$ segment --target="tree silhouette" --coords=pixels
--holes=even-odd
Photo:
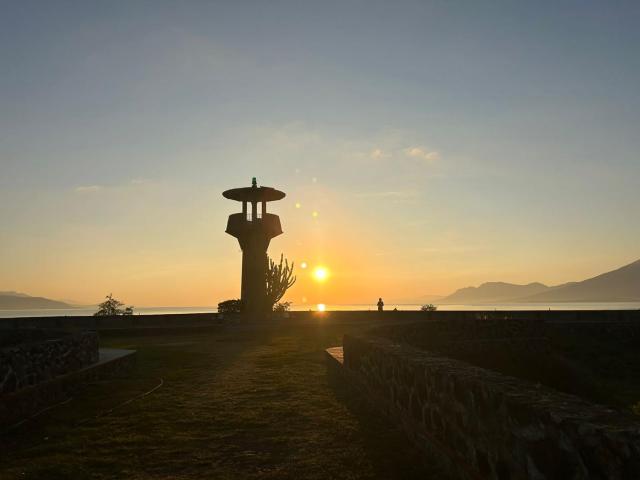
[[[128,315],[132,315],[134,307],[133,306],[129,306],[123,309],[124,304],[113,297],[111,293],[104,298],[107,298],[104,302],[98,305],[99,309],[98,311],[94,313],[94,316],[105,316]]]
[[[266,297],[268,309],[272,310],[274,305],[280,301],[288,289],[295,283],[296,279],[293,275],[294,263],[289,266],[288,262],[284,257],[282,253],[279,264],[277,264],[270,257],[266,275]]]

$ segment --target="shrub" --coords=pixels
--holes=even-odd
[[[286,312],[290,311],[291,302],[277,302],[273,307],[273,311],[276,312]]]
[[[218,313],[240,313],[242,309],[242,301],[239,299],[231,299],[218,303]]]
[[[435,311],[437,310],[437,306],[433,304],[426,304],[421,306],[421,311]]]
[[[104,298],[107,298],[104,302],[98,305],[99,309],[98,311],[94,313],[94,316],[105,316],[128,315],[133,315],[134,306],[129,306],[123,309],[124,303],[119,301],[113,297],[111,293]]]

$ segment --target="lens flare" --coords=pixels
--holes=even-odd
[[[327,279],[329,275],[329,271],[325,267],[321,266],[319,266],[314,269],[313,274],[314,279],[319,282],[323,282]]]
[[[301,262],[300,267],[300,268],[305,269],[306,269],[308,265],[307,266],[307,262],[303,262],[305,261]]]
[[[322,312],[326,311],[326,305],[322,303],[318,304],[317,305],[317,310],[318,312]]]

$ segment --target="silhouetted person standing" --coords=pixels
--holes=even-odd
[[[377,303],[378,311],[381,312],[383,311],[384,303],[382,299],[383,298],[379,298],[378,302]]]

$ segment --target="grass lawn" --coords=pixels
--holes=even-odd
[[[323,355],[325,347],[341,344],[342,333],[363,328],[343,325],[307,325],[280,327],[265,331],[232,326],[226,331],[203,334],[101,338],[102,346],[138,349],[138,365],[128,376],[89,384],[72,399],[0,438],[0,479],[79,479],[88,478],[167,479],[171,478],[242,479],[335,479],[378,478],[383,479],[444,478],[436,469],[421,466],[417,454],[395,427],[368,411],[357,396],[332,389],[328,384]],[[164,384],[155,392],[101,416],[96,415],[157,386],[162,380]]]

